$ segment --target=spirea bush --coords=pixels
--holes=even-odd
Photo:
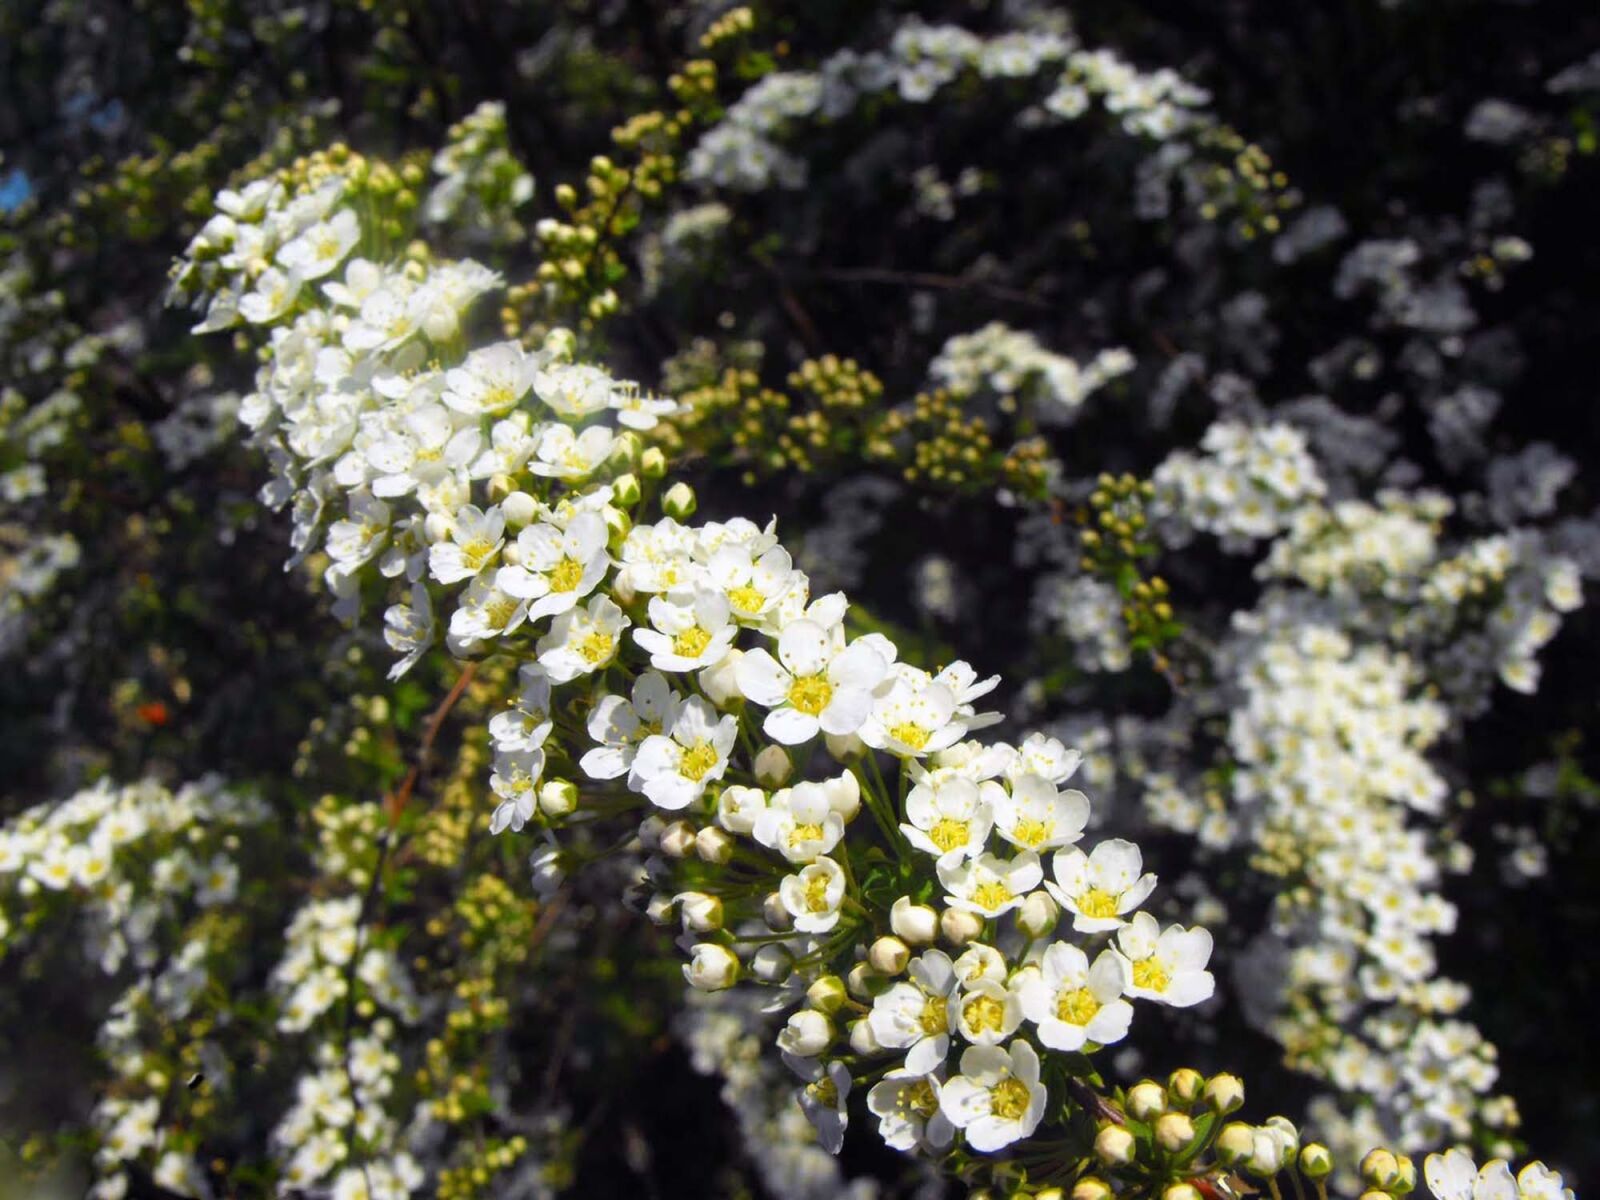
[[[0,852],[0,1195],[400,1198],[587,1194],[1328,1200],[1562,1200],[1594,1165],[1595,1088],[1585,1058],[1597,855],[1589,589],[1600,568],[1591,359],[1600,19],[1487,1],[1446,9],[1415,0],[1292,13],[1221,3],[1170,15],[1096,3],[645,5],[311,3],[306,5],[18,3],[0,13],[9,94],[0,104],[0,704],[5,704]]]

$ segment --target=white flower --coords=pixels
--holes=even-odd
[[[594,589],[612,563],[607,550],[608,531],[604,519],[595,512],[581,512],[563,528],[543,522],[525,527],[516,538],[517,563],[499,568],[495,584],[510,595],[530,601],[528,616],[530,621],[569,610]]]
[[[658,593],[686,587],[701,568],[691,560],[696,537],[693,531],[667,517],[653,525],[638,525],[628,532],[620,551],[622,566],[618,576],[618,585],[635,592]]]
[[[918,757],[940,751],[957,742],[965,735],[967,725],[956,718],[956,699],[949,688],[910,668],[902,668],[891,687],[881,693],[859,732],[865,744],[903,758]]]
[[[1083,758],[1078,750],[1067,749],[1058,739],[1034,732],[1026,737],[1017,751],[1017,757],[1009,773],[1013,778],[1026,774],[1038,775],[1058,786],[1068,780],[1076,771]]]
[[[956,777],[937,783],[930,781],[918,783],[906,797],[906,813],[910,821],[899,826],[912,845],[938,859],[940,863],[952,865],[982,853],[993,823],[993,803],[1004,790],[992,782],[980,786],[967,779]]]
[[[844,1133],[848,1122],[847,1097],[853,1081],[848,1069],[836,1060],[824,1067],[814,1062],[809,1062],[806,1074],[810,1081],[799,1093],[799,1102],[806,1115],[816,1129],[819,1143],[829,1154],[837,1154],[842,1146]]]
[[[301,277],[292,271],[286,272],[270,266],[256,280],[253,289],[240,298],[238,306],[239,315],[253,324],[267,324],[276,320],[288,311],[298,297],[302,284]]]
[[[908,970],[909,981],[896,982],[873,1000],[873,1008],[866,1018],[875,1037],[886,1048],[907,1050],[906,1070],[918,1074],[927,1074],[944,1062],[949,1050],[950,1007],[960,981],[948,956],[937,950],[929,950],[910,962]]]
[[[652,666],[661,671],[682,672],[715,665],[726,656],[738,631],[730,621],[728,601],[721,593],[702,588],[690,594],[679,593],[671,597],[653,596],[647,606],[653,629],[636,629],[632,637],[650,655]]]
[[[520,692],[516,703],[513,707],[495,715],[489,722],[489,731],[497,749],[508,751],[533,750],[543,746],[553,728],[550,705],[552,686],[549,676],[536,664],[523,664],[519,669]]]
[[[737,719],[730,715],[719,718],[714,708],[702,698],[694,695],[682,704],[668,732],[649,736],[640,746],[631,769],[630,785],[641,791],[660,808],[680,810],[700,797],[709,783],[722,777],[728,765],[728,756],[737,735]]]
[[[996,917],[1020,905],[1024,897],[1040,883],[1043,873],[1037,856],[1031,852],[1022,852],[1008,862],[991,853],[985,853],[974,859],[952,864],[938,863],[937,871],[941,884],[947,889],[946,902],[951,906],[989,918]]]
[[[603,669],[615,659],[619,649],[622,631],[630,624],[622,611],[608,596],[599,595],[591,598],[586,606],[571,608],[557,615],[549,632],[537,642],[538,660],[556,683],[566,683],[582,675]]]
[[[1573,1200],[1573,1190],[1564,1187],[1561,1175],[1536,1162],[1526,1165],[1513,1180],[1508,1163],[1501,1159],[1490,1159],[1479,1169],[1468,1154],[1458,1148],[1442,1154],[1430,1154],[1424,1162],[1424,1177],[1430,1190],[1438,1200]]]
[[[777,1039],[778,1047],[786,1054],[801,1058],[812,1058],[822,1053],[832,1042],[834,1033],[831,1023],[825,1015],[807,1007],[792,1014]]]
[[[476,425],[458,426],[450,411],[439,403],[422,404],[406,413],[365,449],[365,458],[375,473],[371,486],[375,495],[391,498],[429,487],[437,487],[442,481],[467,467],[477,455],[481,444],[481,435]]]
[[[1043,776],[1029,773],[1011,775],[1009,793],[999,790],[993,801],[995,828],[1005,840],[1020,848],[1038,852],[1075,842],[1081,838],[1089,816],[1089,802],[1082,792],[1075,790],[1058,792],[1055,785]]]
[[[1046,888],[1057,901],[1073,913],[1073,928],[1080,933],[1101,932],[1115,929],[1124,924],[1124,915],[1133,912],[1153,890],[1157,878],[1152,874],[1141,874],[1142,856],[1137,846],[1121,838],[1099,843],[1088,857],[1075,847],[1060,851],[1053,858],[1054,882],[1046,881]]]
[[[362,492],[351,494],[349,505],[349,518],[335,521],[330,525],[325,549],[332,560],[349,571],[371,560],[388,540],[391,515],[390,507],[381,500]]]
[[[1009,1047],[973,1046],[964,1051],[960,1063],[960,1074],[947,1081],[940,1089],[940,1111],[956,1127],[964,1131],[968,1145],[979,1152],[993,1152],[1032,1134],[1043,1118],[1048,1093],[1039,1081],[1040,1066],[1037,1054],[1026,1040],[1016,1039]]]
[[[673,400],[652,395],[644,392],[635,384],[628,383],[615,385],[610,398],[611,407],[616,410],[618,423],[627,428],[643,431],[655,428],[661,417],[670,415],[678,411],[680,406]]]
[[[537,368],[536,362],[516,341],[505,341],[472,351],[461,365],[446,372],[443,402],[452,409],[470,416],[501,415],[515,407],[532,386]]]
[[[956,1011],[956,1023],[964,1038],[971,1043],[981,1045],[995,1045],[1014,1032],[1022,1020],[1023,1012],[1019,997],[1006,983],[990,978],[980,978],[964,986]]]
[[[569,426],[553,424],[545,428],[539,439],[535,458],[527,468],[536,474],[570,481],[582,479],[592,474],[605,460],[611,451],[614,435],[607,426],[591,426],[576,435]]]
[[[537,807],[537,786],[545,766],[545,752],[541,749],[497,752],[490,780],[491,790],[502,799],[491,817],[491,832],[497,834],[509,826],[514,831],[520,831]]]
[[[840,627],[826,628],[808,619],[798,619],[785,626],[778,637],[778,660],[762,648],[743,654],[736,669],[739,687],[747,698],[770,709],[762,726],[767,735],[785,745],[799,745],[821,732],[836,735],[856,733],[872,708],[872,690],[882,679],[887,665],[871,647],[858,643],[846,647]]]
[[[832,851],[844,835],[845,819],[833,809],[824,785],[804,782],[774,794],[755,818],[751,832],[757,841],[781,854],[791,863],[808,863]]]
[[[361,239],[360,221],[353,210],[342,209],[327,220],[313,225],[282,247],[277,256],[278,264],[305,280],[319,279],[333,272]]]
[[[949,1120],[939,1109],[940,1082],[937,1076],[897,1067],[868,1091],[868,1109],[879,1118],[879,1133],[887,1145],[902,1152],[924,1147],[936,1151],[943,1150],[953,1139],[954,1129]]]
[[[1130,982],[1123,988],[1126,994],[1177,1007],[1189,1007],[1210,997],[1214,990],[1214,978],[1205,968],[1214,945],[1211,934],[1203,928],[1186,929],[1178,924],[1161,931],[1158,921],[1148,913],[1138,912],[1116,935],[1117,948],[1130,965]]]
[[[611,403],[614,383],[606,373],[592,366],[567,364],[557,364],[537,373],[532,384],[539,398],[556,413],[566,418],[580,418],[606,409]]]
[[[794,569],[790,555],[783,547],[775,545],[759,551],[759,543],[739,542],[721,545],[711,556],[705,566],[711,583],[726,595],[731,609],[740,621],[750,624],[760,624],[804,580],[804,576]]]
[[[579,766],[593,779],[611,779],[630,772],[642,740],[671,728],[677,717],[680,701],[664,677],[656,672],[647,670],[635,681],[630,700],[613,694],[602,697],[588,717],[587,728],[589,735],[598,745],[584,753]]]
[[[480,575],[472,579],[450,621],[449,638],[453,652],[469,650],[479,642],[514,632],[527,618],[527,602],[511,596],[494,585],[491,577]]]
[[[487,513],[473,505],[464,505],[457,510],[450,529],[449,540],[437,542],[430,547],[428,563],[431,576],[442,583],[450,584],[474,577],[497,556],[503,544],[504,514],[497,508],[491,508]]]
[[[779,895],[784,908],[794,919],[795,930],[804,933],[823,933],[833,928],[837,923],[846,888],[846,880],[842,868],[833,859],[824,857],[803,867],[799,873],[784,877],[779,886]]]
[[[1132,1020],[1132,1006],[1121,998],[1128,983],[1128,964],[1113,951],[1102,951],[1091,967],[1085,953],[1074,945],[1057,942],[1047,947],[1040,961],[1039,972],[1022,983],[1022,1008],[1025,1016],[1037,1025],[1039,1040],[1048,1047],[1068,1052],[1080,1050],[1087,1042],[1109,1044],[1124,1037]]]

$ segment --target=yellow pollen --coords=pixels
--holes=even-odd
[[[515,402],[516,397],[511,388],[504,385],[495,385],[486,389],[482,396],[481,407],[487,410],[493,411],[509,406]]]
[[[510,622],[520,604],[516,599],[509,597],[502,597],[491,601],[484,606],[484,612],[490,625],[497,628],[502,628]]]
[[[415,455],[415,461],[421,463],[441,461],[443,455],[442,450],[434,448],[419,448]]]
[[[1066,1023],[1076,1025],[1086,1025],[1097,1013],[1101,1007],[1100,1003],[1087,987],[1081,987],[1068,991],[1064,991],[1058,995],[1056,1009],[1057,1018]]]
[[[700,656],[712,640],[712,635],[698,626],[693,626],[675,636],[672,643],[674,653],[681,657],[696,658]]]
[[[598,665],[610,659],[614,654],[616,641],[613,636],[601,630],[593,630],[576,643],[576,650],[583,659],[592,665]]]
[[[827,894],[829,880],[827,876],[819,873],[813,876],[806,884],[804,894],[805,904],[809,911],[816,913],[824,913],[832,910]]]
[[[461,546],[462,560],[468,565],[475,568],[480,567],[495,550],[494,543],[485,538],[477,537],[469,540]]]
[[[969,839],[969,822],[946,817],[939,820],[929,832],[930,840],[944,853],[966,845]]]
[[[1156,957],[1152,956],[1132,962],[1132,984],[1140,988],[1158,992],[1164,992],[1170,983],[1170,976]]]
[[[1016,1078],[1006,1077],[990,1089],[990,1108],[992,1115],[1002,1120],[1014,1121],[1020,1119],[1028,1110],[1030,1098],[1028,1088]]]
[[[932,1036],[948,1032],[947,998],[940,996],[928,996],[919,1015],[919,1023],[924,1035]]]
[[[584,574],[583,564],[568,556],[564,556],[548,574],[550,589],[555,592],[571,592],[580,584]]]
[[[742,613],[752,614],[760,611],[766,601],[765,595],[755,587],[748,584],[731,589],[727,594],[729,601],[733,608]]]
[[[806,1091],[815,1100],[828,1108],[837,1108],[839,1099],[837,1089],[831,1078],[826,1075],[807,1086]]]
[[[795,847],[809,841],[819,840],[825,835],[822,825],[815,823],[797,824],[791,831],[788,838],[790,848]]]
[[[684,777],[695,782],[702,780],[708,772],[716,766],[718,758],[717,752],[710,743],[702,739],[698,740],[684,751],[679,764],[679,773]]]
[[[1049,839],[1053,832],[1053,822],[1034,820],[1025,818],[1017,821],[1012,831],[1013,838],[1017,843],[1035,849]]]
[[[1078,909],[1083,915],[1093,918],[1112,918],[1118,915],[1118,898],[1097,887],[1091,887],[1078,898]]]
[[[902,722],[888,728],[888,733],[893,739],[919,752],[927,743],[931,735],[931,730],[912,722]]]
[[[1002,881],[991,881],[980,885],[973,891],[972,902],[984,911],[992,912],[1002,908],[1015,898],[1015,893]]]
[[[916,1112],[927,1120],[938,1111],[938,1101],[928,1080],[924,1078],[918,1080],[900,1093],[900,1107]]]
[[[826,677],[821,675],[797,677],[791,686],[788,696],[789,702],[796,710],[811,716],[819,716],[831,701],[833,688]]]
[[[990,995],[979,995],[967,1001],[963,1007],[963,1013],[967,1027],[975,1034],[980,1034],[986,1031],[1000,1031],[1004,1028],[1005,1008],[1001,1001]]]

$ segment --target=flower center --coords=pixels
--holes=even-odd
[[[967,845],[969,838],[969,822],[946,817],[939,820],[929,832],[930,839],[942,852],[948,852]]]
[[[484,612],[490,625],[497,628],[502,628],[510,622],[520,603],[515,599],[510,597],[502,597],[491,601],[484,606]]]
[[[679,773],[686,778],[694,782],[699,782],[717,765],[718,755],[714,747],[704,739],[699,739],[685,750],[680,760]]]
[[[576,648],[579,655],[591,665],[597,665],[610,659],[614,653],[616,642],[613,636],[601,630],[593,630],[577,642]]]
[[[901,722],[889,727],[888,732],[890,737],[915,751],[919,751],[927,744],[932,732],[927,728],[913,722]]]
[[[928,996],[925,1000],[919,1016],[919,1025],[926,1036],[933,1036],[947,1032],[948,1027],[947,1000],[944,996]]]
[[[1164,992],[1170,983],[1170,976],[1155,956],[1133,961],[1131,974],[1133,983],[1136,987],[1158,992]]]
[[[743,614],[754,614],[760,612],[766,601],[765,595],[752,585],[746,584],[729,590],[727,594],[729,601],[733,608]]]
[[[584,566],[569,556],[564,556],[549,573],[550,589],[555,592],[571,592],[580,584],[584,574]]]
[[[482,537],[476,537],[468,540],[461,548],[463,561],[469,566],[475,568],[480,568],[495,549],[494,543]]]
[[[967,1026],[975,1035],[990,1031],[998,1032],[1004,1028],[1005,1008],[1001,1001],[990,995],[979,995],[967,1001],[963,1007],[963,1015]]]
[[[1028,1110],[1030,1098],[1028,1088],[1016,1078],[1006,1077],[990,1089],[990,1106],[992,1115],[1002,1120],[1011,1121],[1019,1120]]]
[[[824,833],[822,825],[816,823],[796,824],[789,834],[788,843],[791,848],[799,846],[807,842],[823,839]]]
[[[514,404],[517,398],[511,387],[503,384],[492,385],[485,389],[480,402],[480,407],[486,411],[498,411]]]
[[[818,1103],[829,1108],[837,1108],[839,1099],[837,1088],[830,1077],[825,1076],[808,1085],[806,1090]]]
[[[815,913],[825,913],[832,910],[827,893],[829,880],[826,875],[817,872],[806,884],[804,896],[808,910]]]
[[[904,1107],[916,1112],[925,1119],[931,1119],[938,1110],[938,1100],[928,1079],[924,1078],[918,1080],[908,1088],[904,1089],[901,1094],[901,1103]]]
[[[1036,848],[1045,842],[1053,833],[1053,822],[1040,821],[1025,818],[1017,821],[1012,830],[1013,839],[1020,844],[1032,848]]]
[[[1102,1005],[1087,987],[1079,987],[1070,991],[1063,991],[1058,996],[1056,1008],[1057,1018],[1065,1023],[1082,1026],[1088,1023],[1097,1013]]]
[[[1083,915],[1093,918],[1112,918],[1118,916],[1118,898],[1097,887],[1091,887],[1076,899],[1078,908]]]
[[[973,891],[972,900],[980,909],[991,912],[1002,908],[1016,897],[1009,886],[1003,882],[996,880],[981,884]]]
[[[791,686],[788,696],[789,702],[796,710],[811,716],[817,716],[826,708],[832,697],[832,686],[823,674],[796,678]]]
[[[675,636],[672,643],[674,652],[678,656],[688,658],[698,658],[712,641],[712,635],[698,626],[693,626]]]

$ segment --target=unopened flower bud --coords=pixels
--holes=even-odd
[[[638,477],[630,471],[615,478],[612,483],[613,491],[612,499],[615,504],[624,508],[631,507],[639,502],[641,494],[641,487]]]
[[[1203,1200],[1202,1193],[1193,1184],[1186,1182],[1178,1182],[1168,1186],[1162,1193],[1162,1200]]]
[[[670,823],[662,830],[660,838],[660,850],[671,858],[685,858],[695,850],[697,832],[692,824],[682,819]]]
[[[1387,1149],[1377,1148],[1370,1151],[1361,1161],[1360,1170],[1363,1181],[1376,1188],[1386,1191],[1399,1179],[1399,1166],[1395,1155]]]
[[[608,531],[608,544],[614,551],[619,550],[633,526],[633,521],[627,512],[608,504],[600,511]]]
[[[696,833],[695,848],[697,856],[703,861],[714,864],[726,863],[731,859],[734,848],[733,839],[723,830],[714,826],[707,826]]]
[[[1393,1200],[1387,1192],[1375,1189],[1370,1189],[1361,1193],[1358,1200]]]
[[[720,898],[703,893],[690,891],[678,894],[675,899],[679,905],[684,928],[687,932],[703,933],[710,932],[722,927],[724,915],[723,903]]]
[[[1203,1093],[1204,1102],[1215,1112],[1224,1115],[1238,1110],[1244,1104],[1244,1087],[1242,1081],[1232,1074],[1223,1073],[1211,1077],[1206,1084]]]
[[[871,1057],[885,1053],[886,1049],[879,1040],[866,1019],[859,1019],[851,1027],[848,1041],[853,1052],[864,1057]]]
[[[1065,1200],[1064,1194],[1061,1188],[1053,1186],[1041,1189],[1033,1194],[1033,1200]]]
[[[1180,1068],[1169,1076],[1167,1087],[1169,1103],[1185,1107],[1193,1103],[1202,1093],[1205,1083],[1204,1077],[1197,1071],[1190,1068]]]
[[[663,477],[667,468],[667,463],[664,452],[658,447],[653,446],[645,449],[640,457],[639,470],[645,479],[659,479]]]
[[[846,984],[836,975],[830,974],[820,977],[810,984],[806,992],[807,1004],[825,1014],[833,1014],[843,1006],[847,998]]]
[[[869,1002],[889,987],[889,980],[877,972],[867,962],[857,962],[846,975],[847,988],[850,994],[859,1000]]]
[[[1397,1155],[1397,1161],[1399,1168],[1399,1177],[1389,1190],[1395,1195],[1405,1195],[1413,1191],[1416,1185],[1416,1170],[1414,1161],[1407,1155]]]
[[[499,502],[501,511],[505,518],[507,527],[514,530],[519,530],[527,526],[536,518],[538,510],[538,502],[535,497],[525,492],[513,491]]]
[[[454,524],[449,516],[441,512],[435,512],[427,515],[423,523],[424,533],[428,541],[434,543],[442,542],[450,537]]]
[[[876,939],[869,948],[867,961],[873,969],[887,976],[897,975],[906,969],[910,959],[910,949],[900,938],[893,936],[884,936]]]
[[[608,464],[621,471],[630,471],[636,463],[641,452],[641,440],[638,434],[630,430],[625,430],[614,438],[607,459]]]
[[[1132,1161],[1136,1150],[1136,1140],[1133,1134],[1124,1127],[1112,1124],[1108,1124],[1098,1132],[1094,1144],[1095,1153],[1104,1164],[1111,1165],[1122,1165]]]
[[[495,473],[490,477],[487,487],[487,496],[491,504],[500,503],[517,491],[516,481],[507,473]]]
[[[890,916],[891,930],[908,945],[919,946],[931,944],[937,935],[939,927],[939,915],[932,907],[913,903],[909,896],[901,896],[892,904]]]
[[[754,773],[758,782],[769,788],[781,787],[789,778],[793,769],[792,759],[782,746],[776,745],[769,745],[758,754],[754,762]]]
[[[686,980],[692,987],[702,991],[718,991],[732,986],[738,979],[740,967],[737,957],[726,947],[711,943],[699,943],[693,946],[691,962],[684,965],[683,972]]]
[[[568,815],[576,809],[579,795],[576,785],[568,780],[553,779],[545,782],[541,787],[538,800],[538,807],[547,817],[558,818]]]
[[[638,830],[638,838],[642,849],[648,852],[652,852],[660,848],[660,841],[662,833],[666,826],[665,820],[657,814],[652,813],[641,820]]]
[[[940,928],[943,935],[948,942],[956,946],[963,946],[975,940],[981,935],[983,928],[983,920],[975,914],[962,909],[947,908],[940,914]]]
[[[866,749],[865,745],[856,734],[824,734],[825,745],[830,755],[839,763],[847,763],[864,753]]]
[[[1127,1109],[1133,1116],[1142,1121],[1149,1121],[1167,1110],[1167,1101],[1165,1090],[1158,1084],[1150,1080],[1144,1080],[1136,1085],[1127,1092]]]
[[[658,892],[651,895],[645,907],[645,915],[654,924],[660,926],[668,925],[674,920],[675,900],[673,896],[664,892]]]
[[[693,489],[682,481],[671,486],[662,497],[662,511],[669,517],[680,522],[686,521],[697,509],[697,499]]]
[[[779,1048],[790,1054],[807,1058],[814,1057],[826,1050],[833,1040],[833,1028],[827,1017],[816,1009],[801,1009],[792,1014],[777,1039]]]
[[[1185,1149],[1193,1142],[1196,1132],[1192,1122],[1187,1115],[1175,1112],[1168,1112],[1159,1118],[1155,1126],[1155,1137],[1158,1144],[1170,1153],[1176,1153]]]
[[[701,670],[698,677],[701,688],[714,705],[720,709],[728,709],[736,702],[740,702],[744,699],[738,687],[736,676],[737,665],[744,652],[736,648],[731,648],[719,662]]]
[[[763,917],[768,927],[774,932],[783,933],[792,927],[793,917],[784,904],[780,893],[775,891],[768,894],[763,901]]]
[[[1218,1136],[1214,1147],[1217,1158],[1220,1164],[1227,1167],[1241,1165],[1254,1149],[1255,1129],[1244,1122],[1231,1122],[1223,1127]]]
[[[1328,1147],[1318,1143],[1311,1143],[1302,1148],[1299,1159],[1300,1171],[1313,1181],[1325,1179],[1332,1173],[1334,1165],[1333,1157]]]
[[[1074,1186],[1071,1194],[1072,1200],[1109,1200],[1113,1194],[1111,1189],[1105,1181],[1093,1176],[1086,1176],[1079,1179]]]
[[[787,982],[793,971],[793,953],[782,945],[769,943],[760,947],[752,957],[750,965],[750,973],[759,981],[769,984],[781,984]]]
[[[1059,919],[1060,907],[1050,895],[1043,891],[1036,891],[1029,894],[1016,911],[1015,920],[1019,929],[1030,937],[1036,938],[1045,936],[1053,930]]]

